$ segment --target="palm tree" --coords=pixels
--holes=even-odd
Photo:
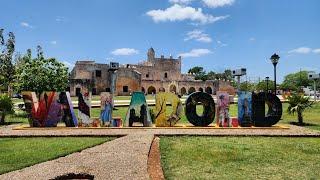
[[[298,123],[299,125],[303,125],[303,113],[305,109],[312,107],[313,103],[312,101],[309,101],[309,97],[304,97],[304,95],[301,95],[295,93],[288,97],[288,101],[289,105],[287,111],[290,115],[291,114],[297,113],[298,117]]]

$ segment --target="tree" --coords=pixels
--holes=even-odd
[[[256,85],[256,90],[258,91],[262,91],[267,92],[267,81],[265,80],[261,81]],[[270,80],[268,82],[268,90],[274,90],[274,81]]]
[[[291,114],[297,113],[298,117],[298,123],[299,125],[303,125],[303,113],[305,109],[312,107],[313,103],[314,102],[309,101],[309,97],[305,97],[301,94],[300,94],[295,93],[288,97],[288,101],[289,105],[287,111],[290,115]]]
[[[1,94],[0,97],[0,112],[1,116],[0,121],[0,125],[6,124],[5,123],[5,117],[7,114],[11,114],[14,113],[13,107],[13,103],[11,98],[6,94]]]
[[[32,58],[31,50],[28,50],[26,55],[22,57],[18,58],[17,67],[17,78],[19,82],[18,87],[19,91],[35,91],[39,96],[42,92],[49,91],[64,91],[68,84],[68,68],[62,63],[58,61],[54,58],[47,58],[49,59],[44,58],[42,49],[39,45],[37,48],[37,58]]]
[[[308,77],[308,71],[299,71],[301,72],[293,73],[286,75],[283,82],[280,86],[281,89],[288,90],[298,91],[302,85],[304,87],[308,86],[311,86],[312,84],[312,80],[309,80]]]
[[[197,67],[194,67],[188,70],[188,71],[189,74],[193,74],[194,75],[196,80],[203,80],[203,81],[207,80],[207,75],[205,71],[204,72],[203,67],[195,66]]]
[[[1,79],[0,77],[1,82],[1,86],[3,86],[7,87],[8,92],[11,97],[12,93],[12,84],[14,80],[15,74],[15,69],[13,61],[13,56],[15,49],[15,37],[13,33],[11,32],[8,33],[8,39],[6,43],[5,42],[3,34],[4,29],[0,29],[0,47],[1,51],[0,58],[0,73]]]
[[[247,82],[243,82],[241,83],[240,84],[240,91],[248,91],[253,92],[255,89],[255,84],[253,83]]]

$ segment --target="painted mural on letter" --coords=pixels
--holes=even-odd
[[[250,92],[241,91],[239,92],[238,93],[238,116],[239,124],[244,127],[248,127],[252,126],[252,93]]]
[[[155,120],[156,126],[163,127],[169,126],[173,126],[181,119],[182,109],[182,104],[179,97],[176,95],[172,93],[166,92],[161,92],[156,95],[156,103]],[[172,107],[172,113],[168,116],[166,115],[167,105],[166,107],[167,102],[170,102]]]
[[[232,127],[232,123],[229,112],[229,95],[227,92],[223,92],[219,91],[218,93],[217,91],[217,126],[222,127]]]
[[[91,102],[91,93],[87,91],[83,91],[78,94],[78,126],[82,126],[87,127],[91,125],[92,123],[91,118],[90,120]]]
[[[113,100],[112,95],[108,92],[102,92],[100,96],[101,106],[100,121],[101,119],[101,126],[106,127],[113,126],[112,121],[112,116],[113,104]]]
[[[150,114],[148,106],[146,100],[145,95],[141,92],[133,92],[131,99],[130,105],[126,115],[126,126],[131,127],[135,124],[139,123],[141,126],[141,124],[146,127],[151,126],[152,126],[152,123]]]

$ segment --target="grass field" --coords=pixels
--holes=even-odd
[[[187,137],[160,137],[161,161],[166,179],[320,179],[320,138],[298,138],[264,137]]]
[[[94,146],[113,139],[114,138],[98,137],[100,138],[83,137],[79,138],[75,137],[43,138],[0,138],[0,174],[11,171],[19,169],[39,163],[67,155],[74,152],[80,151],[86,148]]]

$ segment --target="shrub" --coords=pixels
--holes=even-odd
[[[5,122],[5,117],[7,114],[11,114],[14,113],[13,107],[13,103],[11,98],[6,94],[2,94],[1,96],[0,94],[0,116],[1,114],[0,124],[2,124],[2,126]]]

